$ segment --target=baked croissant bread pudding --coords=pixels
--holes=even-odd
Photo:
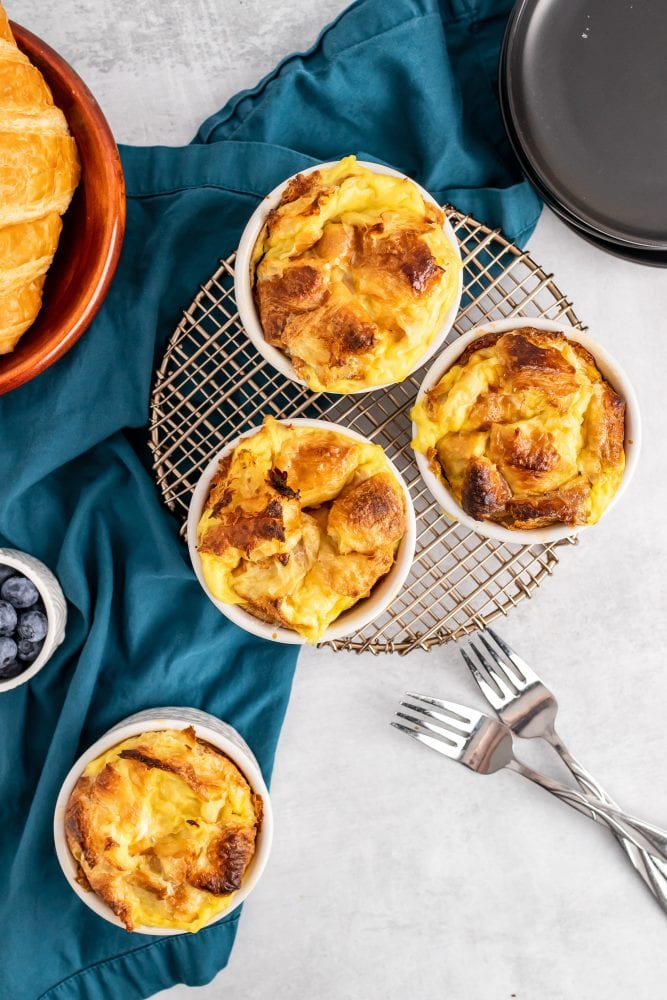
[[[233,762],[219,750],[197,737],[192,727],[181,730],[152,731],[125,740],[88,764],[71,793],[66,809],[65,829],[68,846],[78,865],[78,883],[98,894],[130,931],[142,926],[177,929],[195,932],[227,909],[255,853],[255,843],[262,819],[262,801]]]
[[[368,595],[375,584],[390,571],[407,524],[405,495],[381,448],[326,429],[292,426],[267,418],[260,431],[243,440],[221,461],[198,526],[198,548],[204,580],[210,592],[223,603],[240,605],[260,619],[295,631],[312,643],[317,642],[340,614]]]
[[[443,230],[445,215],[436,205],[424,199],[415,184],[408,179],[374,173],[349,156],[333,166],[291,179],[277,207],[270,212],[253,251],[251,281],[265,340],[288,354],[296,373],[312,390],[347,393],[403,380],[414,369],[439,331],[459,291],[461,260]]]
[[[560,524],[577,525],[597,523],[621,483],[625,464],[625,402],[602,376],[591,353],[562,334],[526,327],[503,333],[489,333],[474,340],[441,379],[411,411],[417,433],[412,447],[428,457],[432,468],[468,514],[478,520],[493,521],[513,530]]]
[[[62,112],[54,106],[51,93],[41,73],[16,46],[4,9],[0,5],[0,355],[11,352],[24,332],[32,325],[41,307],[43,284],[57,247],[61,228],[61,215],[66,211],[81,175],[76,147]]]

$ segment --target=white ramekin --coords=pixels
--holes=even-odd
[[[559,324],[545,319],[520,317],[482,324],[460,337],[438,357],[425,376],[416,399],[417,403],[435,386],[473,340],[487,333],[504,332],[523,327],[533,327],[540,330],[559,332],[588,350],[595,359],[601,373],[626,402],[625,435],[626,465],[621,483],[607,510],[615,504],[627,487],[636,468],[641,446],[641,422],[636,394],[628,377],[616,360],[612,358],[604,348],[586,333],[567,325]],[[464,511],[441,479],[433,472],[425,455],[415,451],[417,464],[428,489],[447,515],[483,536],[520,545],[544,543],[560,540],[578,533],[592,525],[555,525],[541,528],[513,530],[492,522],[475,519]],[[413,422],[413,437],[417,436],[417,429]]]
[[[413,562],[416,540],[416,527],[413,503],[407,485],[395,465],[387,459],[391,471],[402,488],[406,505],[406,531],[398,549],[395,561],[389,572],[373,589],[369,597],[361,600],[332,623],[320,641],[322,643],[338,639],[361,630],[384,611],[399,593],[410,571]],[[261,425],[249,429],[226,445],[207,465],[192,495],[187,522],[187,541],[192,564],[201,586],[214,605],[234,623],[254,635],[279,642],[298,645],[306,644],[307,640],[295,631],[263,622],[239,606],[224,603],[215,598],[206,586],[197,549],[197,527],[206,503],[211,481],[218,469],[219,462],[245,438],[252,436],[261,430]],[[320,420],[296,418],[280,422],[289,426],[308,427],[335,432],[362,443],[375,443],[342,425]]]
[[[265,340],[253,294],[250,276],[252,253],[268,214],[278,205],[285,189],[293,177],[334,166],[339,160],[311,166],[286,179],[264,198],[250,218],[242,234],[235,261],[235,297],[240,319],[251,341],[261,355],[287,378],[302,385],[308,385],[297,374],[288,356]],[[440,330],[406,376],[420,368],[440,349],[451,329],[458,313],[462,292],[462,267],[459,273],[458,288],[455,300],[445,316]],[[424,200],[441,208],[437,201],[422,187],[406,175],[390,167],[367,161],[361,161],[357,163],[375,173],[408,179],[416,186]],[[442,229],[461,261],[460,248],[453,228],[447,218]],[[350,395],[382,389],[395,383],[390,382],[382,385],[355,389]]]
[[[64,781],[57,799],[54,815],[54,837],[56,853],[63,872],[71,888],[87,906],[97,914],[116,926],[124,929],[124,925],[105,902],[94,891],[85,891],[76,879],[77,865],[69,849],[65,834],[65,812],[71,792],[86,766],[103,753],[127,739],[150,731],[193,727],[197,736],[220,750],[233,761],[246,778],[253,791],[261,797],[263,805],[262,822],[257,836],[255,852],[241,885],[227,909],[213,918],[206,926],[217,922],[230,914],[246,899],[257,883],[267,863],[273,836],[273,818],[269,794],[258,763],[251,750],[237,731],[212,715],[196,709],[183,707],[166,707],[142,711],[122,720],[95,743],[76,761]],[[156,936],[171,936],[189,932],[178,929],[141,926],[132,932]]]
[[[40,561],[31,555],[9,548],[0,548],[0,565],[11,566],[31,581],[37,589],[43,602],[47,618],[48,630],[41,651],[35,660],[20,674],[12,678],[0,681],[0,693],[10,690],[26,682],[36,675],[48,661],[55,650],[64,641],[67,613],[66,602],[61,587],[52,572]]]

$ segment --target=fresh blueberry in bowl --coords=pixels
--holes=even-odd
[[[16,660],[5,668],[0,670],[0,680],[9,680],[19,675],[24,672],[26,668],[26,664]]]
[[[14,607],[7,601],[0,600],[0,637],[11,636],[17,626],[17,613]]]
[[[17,644],[13,638],[4,636],[0,638],[0,679],[7,679],[15,676],[24,669],[24,665],[16,660],[18,651]]]
[[[0,598],[12,604],[15,609],[24,609],[36,604],[39,599],[39,593],[36,587],[27,577],[20,575],[13,575],[6,579],[0,588]]]
[[[19,638],[28,640],[32,642],[42,641],[46,636],[48,629],[48,623],[46,615],[41,610],[29,610],[19,615],[16,632]]]
[[[0,547],[0,697],[34,677],[49,660],[54,651],[63,642],[67,617],[66,600],[57,579],[46,565],[30,554],[13,549]]]
[[[0,563],[0,682],[14,678],[26,671],[39,655],[43,647],[49,629],[49,625],[44,603],[38,590],[31,580],[14,568]]]
[[[25,665],[32,663],[37,657],[43,646],[43,641],[31,641],[27,639],[19,638],[17,644],[17,654],[18,658]],[[25,666],[21,668],[26,669]]]

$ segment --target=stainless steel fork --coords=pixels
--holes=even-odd
[[[415,701],[400,703],[414,714],[396,712],[398,717],[410,723],[413,729],[395,721],[390,724],[418,741],[481,774],[490,774],[507,767],[539,785],[580,812],[621,832],[634,845],[667,860],[667,832],[566,786],[528,767],[514,756],[511,730],[500,721],[471,708],[443,700],[408,692],[407,696]]]
[[[479,662],[479,666],[473,661],[464,648],[460,649],[461,655],[485,697],[500,719],[517,735],[523,738],[543,738],[556,750],[583,790],[616,809],[617,804],[605,791],[599,783],[570,752],[557,732],[555,724],[558,708],[557,700],[525,661],[491,628],[487,628],[485,633],[479,632],[479,644],[471,640],[469,647]],[[667,866],[649,853],[636,847],[612,826],[612,830],[630,861],[664,910],[667,912]]]

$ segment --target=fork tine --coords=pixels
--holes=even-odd
[[[445,728],[460,739],[468,736],[472,729],[466,724],[462,724],[453,719],[449,716],[442,713],[422,706],[416,705],[403,701],[401,706],[419,714],[436,720],[442,724]]]
[[[484,655],[474,643],[470,641],[469,646],[485,670],[496,686],[500,695],[504,701],[514,697],[514,692],[508,686],[504,678],[508,678],[503,670],[503,677],[495,670],[493,665],[486,659]],[[502,663],[498,665],[502,668]]]
[[[525,680],[521,674],[512,666],[505,661],[491,645],[484,635],[480,634],[480,640],[487,650],[501,675],[505,679],[519,691],[523,690],[525,686]]]
[[[519,672],[525,680],[529,682],[538,681],[538,677],[531,669],[527,663],[493,630],[487,626],[486,631],[492,638],[505,655]]]
[[[451,759],[458,759],[458,751],[453,747],[440,740],[422,733],[396,722],[391,721],[390,725],[421,743],[438,752],[443,754]]]
[[[454,748],[461,749],[465,742],[465,738],[461,733],[457,734],[424,719],[415,717],[399,711],[395,715],[411,723],[419,729],[425,729],[439,736]],[[404,707],[409,708],[413,706],[404,705]]]
[[[441,708],[449,714],[462,722],[467,723],[469,727],[475,725],[481,717],[481,713],[474,709],[452,702],[435,698],[410,691],[406,691],[406,696],[436,707]]]
[[[479,669],[462,647],[459,651],[463,659],[473,676],[487,701],[495,708],[499,708],[502,706],[504,699],[498,697],[498,694],[486,680]]]

